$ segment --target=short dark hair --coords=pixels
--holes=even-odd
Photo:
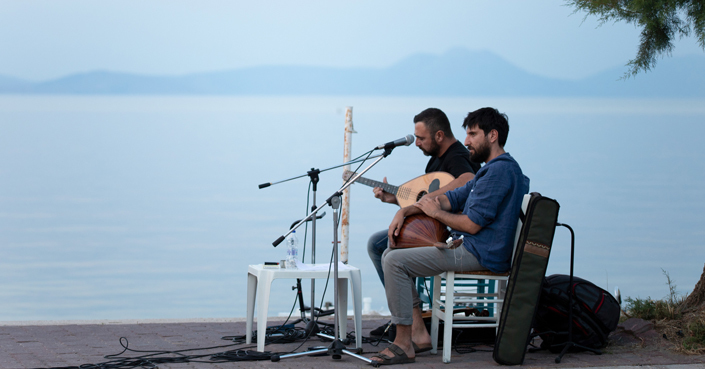
[[[450,126],[449,120],[445,113],[439,109],[435,108],[428,108],[423,111],[415,116],[413,122],[416,123],[423,122],[428,130],[433,136],[438,130],[444,132],[445,136],[452,138],[454,137]]]
[[[508,118],[506,114],[499,112],[496,108],[485,107],[469,113],[465,119],[462,126],[466,129],[476,126],[480,129],[484,131],[485,135],[489,134],[491,130],[495,129],[498,133],[498,144],[503,148],[506,142],[509,130]]]

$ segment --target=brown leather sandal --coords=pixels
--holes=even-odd
[[[378,358],[383,360],[379,361],[373,360],[371,364],[375,366],[384,365],[389,365],[411,363],[415,362],[415,358],[409,358],[407,354],[398,346],[392,343],[388,348],[395,356],[391,357],[385,354],[380,353],[372,356],[374,358]]]

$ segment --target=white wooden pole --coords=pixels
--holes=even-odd
[[[342,241],[340,249],[340,253],[341,261],[347,265],[348,261],[349,224],[350,191],[350,186],[343,191],[341,221],[342,237]],[[344,157],[343,162],[347,162],[351,160],[351,147],[352,133],[355,133],[353,126],[352,115],[352,107],[346,107],[345,120],[344,151]],[[350,170],[350,165],[344,166],[344,170]]]

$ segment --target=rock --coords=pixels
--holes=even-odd
[[[650,330],[653,330],[653,323],[642,319],[636,318],[631,318],[618,325],[617,329],[619,330],[620,328],[627,332],[628,332],[637,336]]]
[[[653,323],[639,318],[631,318],[618,325],[617,329],[609,337],[611,343],[618,345],[645,344],[649,343],[660,338],[659,334],[654,329]]]

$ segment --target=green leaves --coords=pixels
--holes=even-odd
[[[690,36],[692,31],[698,39],[700,46],[705,50],[705,0],[572,0],[567,3],[576,8],[576,13],[582,11],[587,12],[586,16],[593,15],[599,17],[601,24],[612,21],[625,21],[641,28],[641,38],[636,58],[631,60],[626,64],[630,68],[623,78],[628,78],[637,74],[641,71],[645,72],[656,66],[657,58],[666,54],[670,56],[674,46],[674,38]]]

